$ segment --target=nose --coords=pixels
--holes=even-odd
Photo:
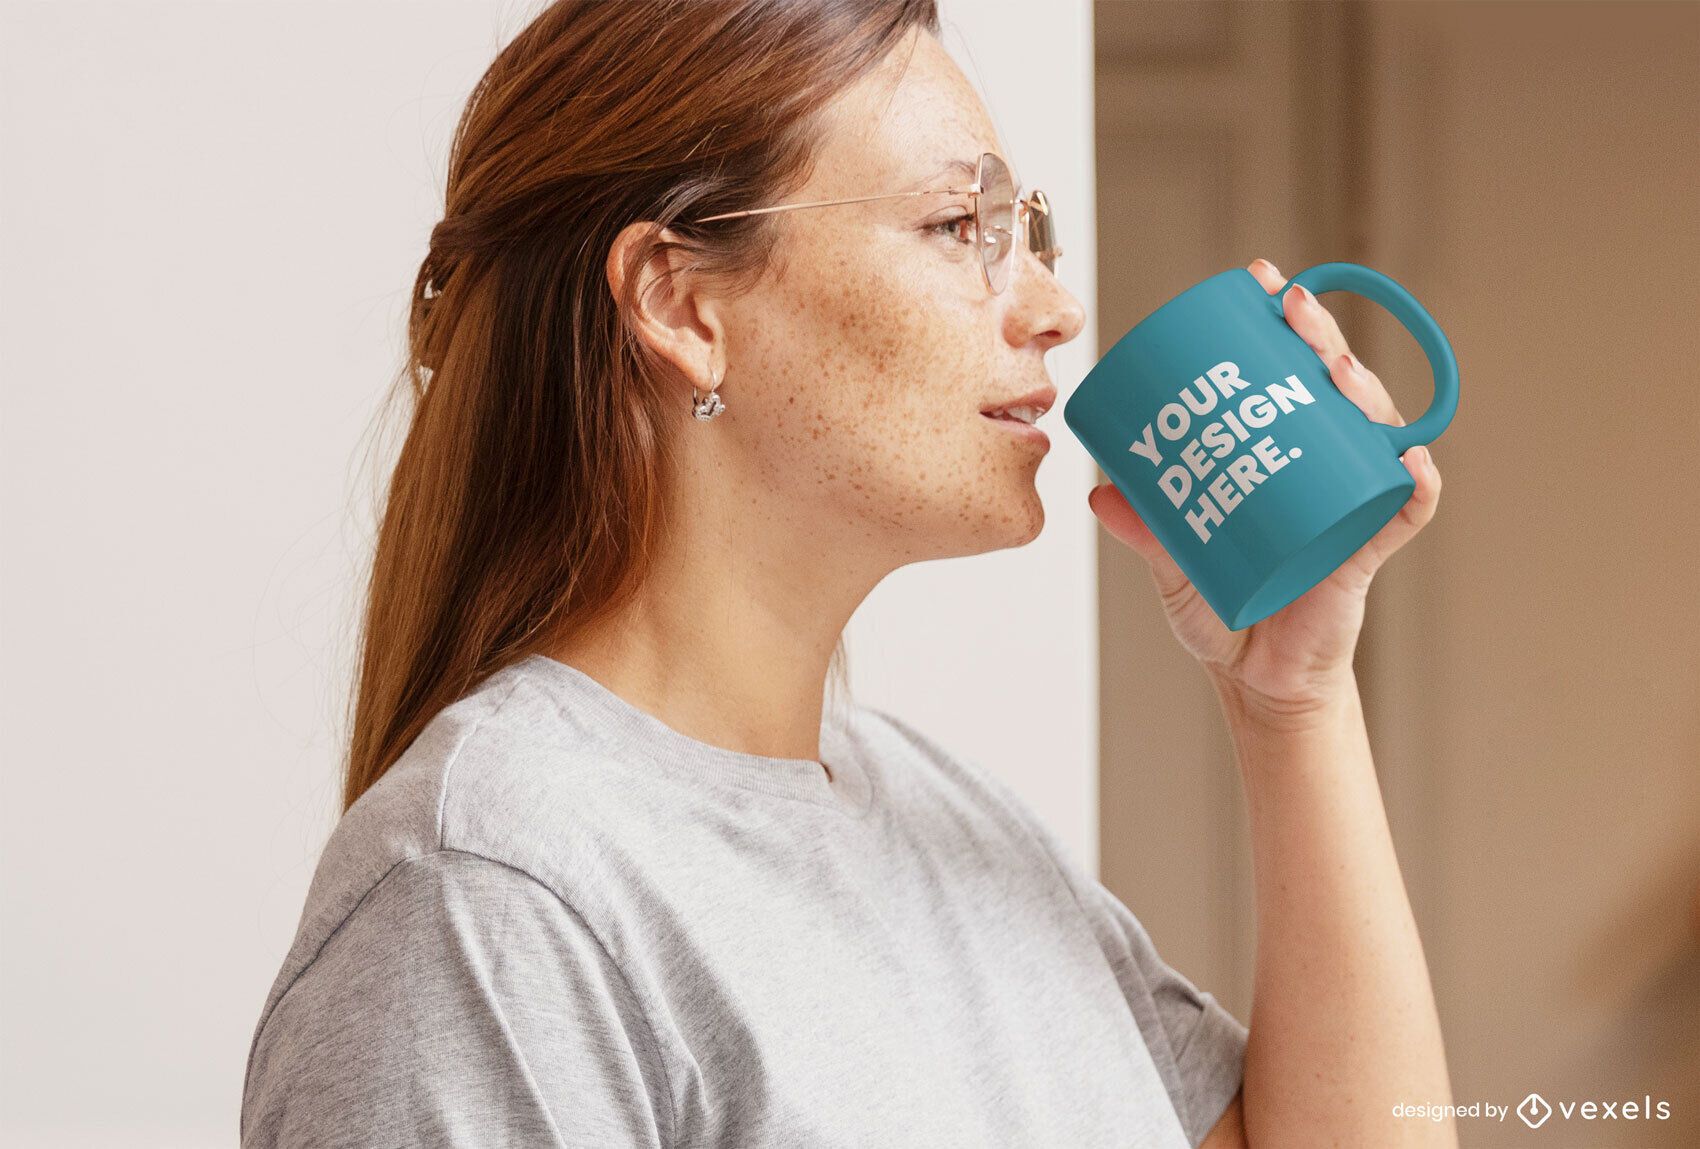
[[[1013,345],[1020,347],[1032,342],[1039,342],[1043,350],[1071,341],[1083,330],[1086,318],[1083,305],[1023,242],[1017,245],[1016,262],[1009,286],[1012,300],[1005,317],[1008,338]]]

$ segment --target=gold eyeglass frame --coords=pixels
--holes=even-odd
[[[1003,165],[1016,192],[1013,175],[1007,163],[994,153],[986,152],[978,157],[974,184],[966,188],[948,188],[889,193],[840,199],[794,203],[718,214],[697,219],[696,223],[792,210],[872,201],[891,198],[946,194],[973,196],[973,218],[983,277],[992,294],[1000,293],[1005,283],[994,283],[988,257],[987,226],[980,210],[980,197],[985,187],[985,173],[988,160]],[[1051,204],[1044,192],[1035,188],[1029,197],[1015,196],[1015,230],[1025,233],[1028,249],[1054,274],[1056,260],[1064,251],[1056,242]],[[1010,256],[1003,257],[1004,279],[1007,284],[1007,267],[1016,243],[1011,235]]]

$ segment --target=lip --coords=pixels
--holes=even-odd
[[[993,402],[981,408],[983,414],[996,410],[1024,406],[1041,408],[1041,415],[1052,408],[1056,401],[1058,392],[1055,386],[1047,384],[1032,390],[1021,396]]]
[[[989,423],[1023,439],[1042,446],[1045,451],[1050,448],[1050,438],[1044,430],[1035,425],[1024,423],[1016,419],[995,417],[983,411],[981,416]]]
[[[988,422],[1048,451],[1050,446],[1050,439],[1046,432],[1035,424],[1028,424],[1015,419],[994,417],[990,412],[1016,407],[1031,407],[1040,409],[1040,418],[1054,405],[1058,394],[1057,389],[1051,385],[1046,385],[1030,391],[1021,396],[992,403],[981,409],[981,414]]]

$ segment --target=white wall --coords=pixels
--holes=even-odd
[[[5,3],[0,38],[0,368],[5,382],[0,427],[0,709],[4,805],[0,813],[0,1140],[9,1146],[234,1145],[244,1058],[262,1000],[286,948],[337,803],[335,769],[357,570],[370,544],[370,468],[356,455],[399,348],[406,291],[439,211],[447,142],[470,85],[532,7],[512,2],[95,3]],[[1090,464],[1056,413],[1041,480],[1052,521],[1024,550],[908,569],[886,581],[854,625],[851,653],[858,694],[899,710],[1012,781],[1089,863],[1095,848],[1095,658]],[[1029,58],[1028,7],[1010,0],[947,3],[948,43],[984,90],[1024,177],[1051,192],[1060,212],[1067,282],[1091,309],[1093,269],[1089,5],[1049,7],[1042,54]],[[1050,359],[1064,396],[1091,364],[1092,330]]]

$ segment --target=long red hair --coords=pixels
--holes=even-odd
[[[631,291],[615,299],[604,266],[616,234],[638,220],[654,224],[633,269],[666,245],[687,251],[699,272],[734,289],[762,274],[774,244],[769,215],[692,226],[690,218],[773,203],[805,179],[821,107],[889,54],[913,25],[938,35],[936,0],[565,0],[550,4],[498,54],[467,100],[452,142],[443,215],[416,278],[408,322],[407,355],[385,408],[409,397],[411,416],[378,516],[378,534],[359,634],[343,797],[345,811],[391,767],[435,713],[503,666],[555,645],[571,630],[620,610],[643,580],[657,539],[667,530],[663,493],[673,435],[688,431],[687,385],[630,328]],[[836,684],[844,684],[843,637],[831,661]]]

